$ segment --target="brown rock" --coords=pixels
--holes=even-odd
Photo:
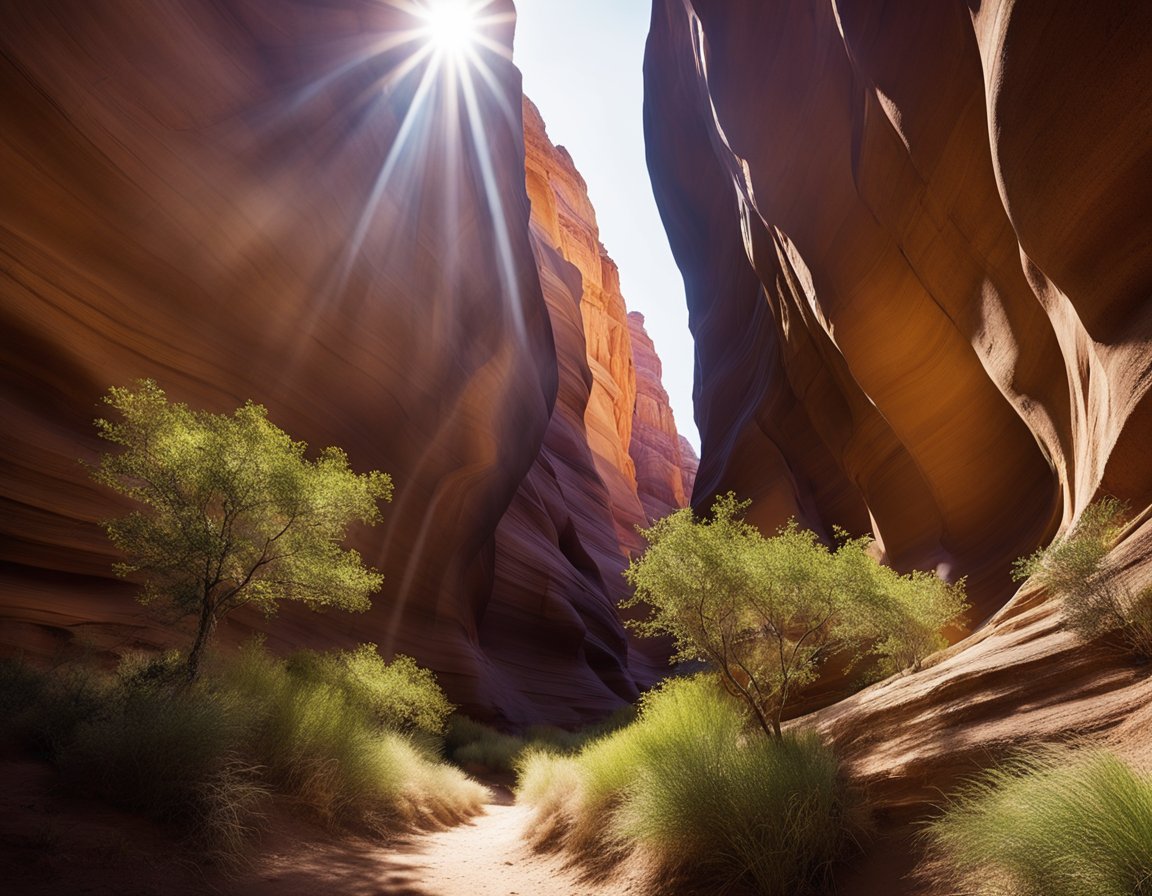
[[[760,3],[668,0],[655,5],[645,65],[649,162],[662,215],[686,281],[699,362],[698,419],[704,442],[695,499],[731,488],[754,500],[754,518],[768,529],[792,514],[823,532],[832,524],[877,533],[891,563],[966,577],[975,606],[970,623],[987,623],[925,671],[882,683],[817,714],[811,721],[830,734],[880,806],[904,815],[921,812],[942,788],[1019,742],[1111,729],[1121,744],[1148,755],[1148,740],[1126,719],[1143,717],[1151,695],[1146,673],[1112,643],[1084,645],[1065,631],[1058,607],[1046,595],[1015,591],[1007,567],[1105,493],[1127,501],[1139,518],[1112,556],[1126,582],[1141,588],[1152,578],[1152,546],[1145,509],[1151,505],[1152,251],[1146,210],[1152,206],[1152,89],[1152,7],[1010,2],[975,4]]]
[[[638,312],[629,312],[628,322],[636,374],[637,390],[629,450],[637,471],[638,492],[647,520],[652,521],[688,504],[698,462],[690,443],[679,435],[667,394],[662,384],[662,368],[653,343],[644,327],[644,316]]]

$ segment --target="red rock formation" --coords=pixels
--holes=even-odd
[[[662,368],[653,343],[644,327],[644,316],[638,312],[630,312],[627,317],[636,372],[637,390],[629,451],[636,467],[639,497],[648,521],[654,520],[688,504],[698,462],[690,443],[679,435],[667,394],[662,384]]]
[[[1104,493],[1126,500],[1141,520],[1152,501],[1152,251],[1147,212],[1152,205],[1152,7],[1138,3],[1101,7],[1022,0],[963,4],[666,0],[655,4],[645,66],[649,164],[662,214],[686,282],[699,362],[697,412],[704,442],[696,498],[729,488],[754,499],[754,518],[768,529],[793,513],[818,530],[835,523],[878,533],[891,563],[968,577],[974,623],[996,615],[931,669],[865,691],[815,716],[884,808],[919,812],[934,790],[1018,741],[1113,728],[1132,744],[1136,728],[1119,724],[1152,698],[1147,680],[1119,650],[1076,642],[1062,627],[1058,608],[1041,594],[1014,594],[1007,567]],[[1146,522],[1119,545],[1114,558],[1135,587],[1152,578],[1152,544]]]
[[[614,701],[635,696],[637,683],[649,684],[666,669],[667,645],[633,641],[627,650],[614,607],[628,594],[622,574],[629,553],[643,547],[634,527],[684,505],[683,478],[694,474],[695,466],[682,459],[667,396],[659,380],[661,365],[641,324],[638,329],[624,307],[615,266],[603,248],[584,183],[564,148],[552,146],[536,106],[524,99],[526,178],[532,205],[532,222],[545,298],[552,320],[560,373],[559,395],[539,459],[521,486],[497,532],[496,583],[480,630],[486,653],[511,676],[527,676],[526,693],[536,703],[517,721],[543,715],[567,723],[600,714]],[[552,624],[570,631],[567,641],[539,637]]]
[[[493,52],[494,85],[477,91],[477,121],[471,127],[448,76],[426,78],[427,61],[402,76],[412,45],[395,47],[389,40],[417,23],[397,7],[363,0],[318,4],[296,0],[194,0],[176,5],[48,0],[0,7],[0,94],[5,115],[0,147],[3,361],[0,404],[6,435],[0,448],[3,638],[23,642],[37,626],[68,631],[106,647],[163,637],[110,575],[111,550],[94,521],[120,512],[122,505],[90,484],[79,461],[101,450],[90,421],[107,386],[151,375],[176,399],[223,411],[250,397],[267,405],[272,421],[314,446],[341,445],[356,468],[391,472],[397,488],[382,531],[362,533],[358,546],[386,575],[386,589],[366,615],[285,611],[271,626],[272,643],[331,646],[369,640],[414,654],[437,669],[456,700],[499,706],[511,693],[479,645],[478,625],[492,582],[492,533],[540,449],[556,393],[556,355],[528,229],[520,124],[501,110],[521,93],[517,70]],[[240,616],[221,634],[235,637],[264,621]],[[494,40],[511,43],[511,16],[488,27]],[[492,159],[490,193],[475,159]]]
[[[615,603],[624,593],[612,502],[641,518],[628,444],[634,393],[632,363],[614,269],[598,243],[593,214],[570,162],[557,186],[556,230],[529,232],[522,123],[504,114],[520,95],[519,73],[497,53],[486,59],[495,79],[477,86],[475,110],[452,99],[453,78],[407,62],[416,45],[394,43],[418,23],[396,6],[367,1],[237,0],[152,5],[51,0],[0,7],[0,196],[0,248],[5,276],[0,294],[0,413],[6,422],[0,457],[0,645],[51,654],[69,637],[102,650],[181,639],[131,600],[132,588],[111,578],[112,552],[96,521],[122,512],[124,504],[91,484],[81,463],[103,450],[90,423],[108,386],[151,375],[177,400],[226,411],[250,397],[268,406],[272,421],[314,446],[342,445],[356,469],[386,469],[397,487],[382,530],[359,533],[357,547],[387,578],[369,614],[314,614],[290,606],[272,623],[238,612],[219,633],[227,641],[267,627],[272,646],[340,646],[369,640],[413,655],[439,672],[453,699],[496,718],[574,722],[601,713],[637,692]],[[607,308],[596,319],[590,376],[583,333],[581,297]],[[511,44],[511,3],[490,6],[489,37]],[[581,274],[550,250],[562,227]],[[600,478],[606,470],[615,476],[611,495]]]
[[[552,145],[537,108],[525,97],[524,110],[528,192],[535,217],[563,258],[576,266],[584,282],[580,300],[592,387],[585,417],[588,439],[599,471],[612,497],[614,517],[621,542],[633,551],[643,546],[633,530],[646,522],[637,493],[636,466],[629,452],[636,398],[636,377],[624,300],[621,295],[617,268],[600,242],[596,219],[584,182],[566,149]]]

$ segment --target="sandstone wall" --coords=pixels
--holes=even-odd
[[[987,623],[924,671],[865,690],[810,719],[834,738],[854,774],[867,781],[878,806],[915,815],[955,780],[1020,742],[1107,730],[1122,750],[1152,756],[1142,725],[1151,695],[1145,670],[1108,639],[1087,645],[1066,632],[1058,605],[1045,594],[1015,591],[1008,565],[1075,520],[1092,499],[1106,493],[1128,502],[1136,519],[1111,558],[1125,587],[1142,588],[1152,580],[1148,509],[1152,501],[1152,247],[1147,210],[1152,207],[1152,8],[1145,4],[901,2],[657,0],[645,62],[648,157],[660,209],[685,281],[699,361],[697,414],[703,441],[696,500],[730,488],[753,500],[755,521],[770,529],[790,515],[825,533],[832,524],[878,533],[890,563],[968,577],[972,624]]]
[[[143,6],[126,0],[50,0],[0,6],[0,414],[0,648],[50,656],[70,648],[108,652],[187,637],[134,603],[132,586],[111,577],[113,554],[97,522],[124,511],[123,501],[92,485],[82,464],[104,449],[91,426],[106,388],[153,376],[174,399],[225,412],[250,398],[267,405],[272,421],[313,446],[342,445],[356,470],[381,469],[393,475],[397,493],[381,527],[356,534],[357,548],[387,579],[369,614],[313,613],[289,605],[272,621],[238,611],[217,635],[231,643],[266,628],[272,648],[335,647],[373,640],[387,653],[403,650],[437,671],[454,701],[496,720],[578,722],[612,709],[653,675],[646,658],[632,659],[615,608],[624,588],[617,521],[641,515],[629,446],[635,389],[625,315],[614,268],[599,245],[591,208],[570,162],[550,201],[565,214],[530,228],[522,120],[505,112],[520,105],[520,75],[502,54],[483,52],[494,80],[475,79],[476,108],[459,101],[453,76],[433,71],[410,38],[417,22],[396,6],[368,0],[204,0]],[[487,7],[487,36],[507,48],[513,35],[511,2]],[[553,251],[562,232],[580,272]]]

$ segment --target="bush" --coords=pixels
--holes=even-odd
[[[352,650],[329,653],[301,652],[289,659],[292,669],[339,687],[347,699],[361,707],[375,719],[380,727],[403,732],[421,732],[436,738],[445,732],[447,719],[455,708],[447,699],[431,670],[418,666],[414,659],[400,654],[387,664],[379,655],[375,644],[367,643]]]
[[[857,660],[865,651],[879,656],[889,672],[918,666],[926,655],[947,645],[940,631],[966,609],[962,582],[950,585],[928,572],[902,576],[869,556],[869,539],[843,537],[838,547],[830,552],[812,531],[800,529],[793,520],[768,539],[741,517],[749,502],[739,502],[731,492],[714,500],[711,519],[697,520],[690,508],[681,509],[641,531],[649,545],[623,574],[636,591],[621,606],[646,608],[649,617],[626,623],[643,636],[672,636],[676,646],[673,662],[702,660],[710,665],[730,693],[739,697],[766,734],[780,738],[783,714],[791,698],[816,679],[823,664],[835,654]]]
[[[210,674],[188,684],[180,656],[129,656],[113,676],[102,677],[81,669],[63,669],[45,678],[18,666],[0,665],[0,705],[17,707],[13,730],[54,762],[72,787],[169,822],[189,836],[198,854],[235,863],[262,827],[267,803],[274,794],[286,795],[310,814],[333,827],[355,827],[385,834],[408,827],[455,823],[480,810],[488,791],[452,767],[428,760],[407,736],[383,724],[380,701],[368,700],[344,661],[364,651],[329,658],[312,653],[296,663],[275,659],[256,643]]]
[[[456,821],[478,811],[486,796],[486,790],[457,771],[429,762],[406,737],[382,726],[380,717],[355,683],[349,685],[341,655],[330,661],[312,654],[285,662],[272,657],[258,644],[249,646],[221,671],[219,687],[248,708],[247,756],[265,768],[264,775],[279,790],[291,795],[323,822],[336,827],[353,826],[383,832],[403,826]]]
[[[542,753],[550,755],[565,755],[577,752],[590,742],[623,726],[635,718],[635,707],[626,706],[599,722],[575,731],[570,731],[550,725],[537,725],[528,727],[523,735],[508,734],[460,714],[453,715],[449,720],[444,749],[449,759],[466,768],[477,768],[494,773],[512,773],[517,770],[523,757],[530,753]]]
[[[856,823],[832,753],[813,735],[787,736],[779,740],[748,732],[740,707],[708,678],[673,680],[645,699],[640,719],[634,725],[592,743],[572,759],[530,753],[521,764],[519,796],[536,810],[541,840],[551,836],[587,863],[608,856],[615,862],[623,852],[640,852],[654,863],[658,880],[708,879],[720,889],[742,881],[765,895],[818,893],[827,882],[832,863],[843,854]]]
[[[1114,570],[1107,568],[1106,559],[1124,527],[1128,507],[1114,498],[1105,498],[1087,506],[1072,530],[1030,556],[1017,560],[1012,573],[1017,581],[1028,578],[1062,600],[1069,626],[1083,638],[1090,639],[1117,631],[1135,653],[1152,659],[1152,586],[1136,592],[1117,583]]]
[[[969,785],[928,830],[938,864],[951,885],[975,896],[1147,896],[1152,893],[1152,779],[1133,770],[1115,756],[1100,750],[1047,749],[1012,761],[986,773]]]

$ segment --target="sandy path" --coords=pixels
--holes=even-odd
[[[235,886],[222,889],[231,896],[393,896],[625,896],[640,889],[625,875],[601,884],[581,880],[578,873],[565,868],[562,858],[534,853],[523,838],[531,819],[531,811],[495,791],[484,813],[463,824],[440,832],[417,835],[404,842],[381,847],[364,841],[305,845],[285,841],[279,851],[265,857],[262,868]]]
[[[581,881],[556,858],[533,853],[522,838],[530,821],[530,810],[522,806],[489,804],[485,814],[455,828],[420,837],[413,845],[414,851],[393,856],[394,865],[418,881],[420,891],[431,896],[570,896],[574,894],[614,894],[628,892],[628,884],[599,887]]]

